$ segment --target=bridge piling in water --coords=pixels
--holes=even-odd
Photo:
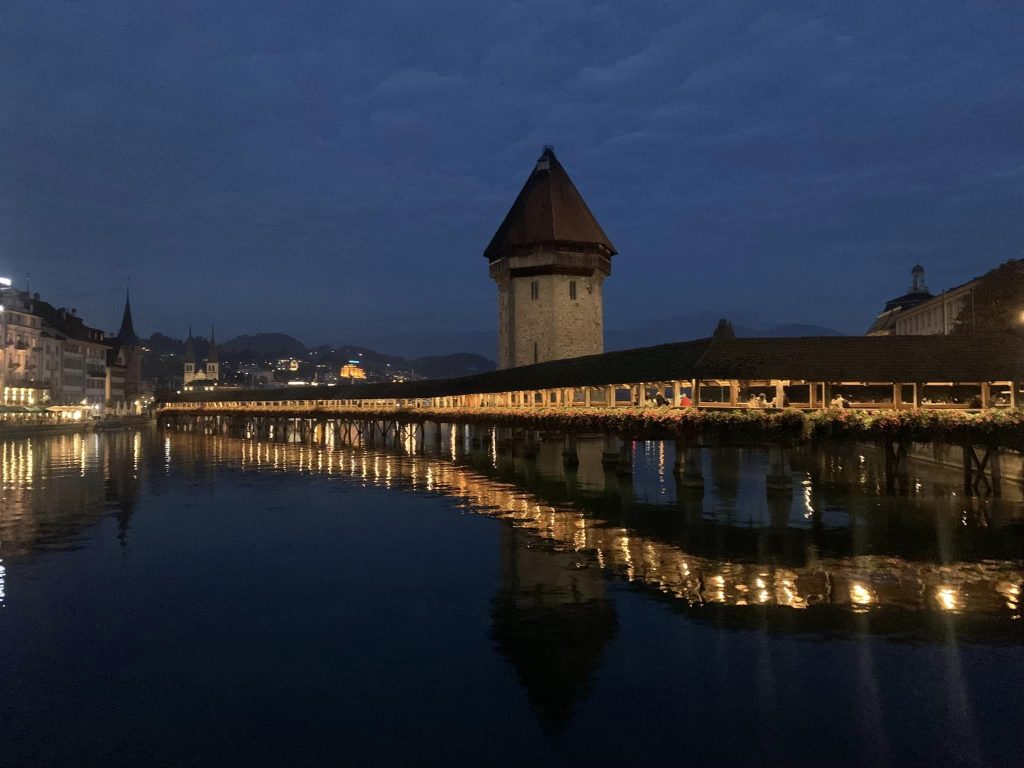
[[[989,496],[997,498],[1002,496],[1002,477],[1001,456],[998,448],[989,446],[979,448],[966,443],[962,448],[963,462],[963,485],[965,496]]]
[[[769,494],[792,494],[793,488],[789,457],[789,448],[782,445],[770,445],[768,449],[768,456],[769,460],[766,481],[767,490]]]
[[[704,481],[701,450],[700,446],[683,440],[675,440],[675,458],[673,466],[673,472],[676,477],[678,486],[681,490],[694,492],[703,491]]]
[[[575,434],[569,433],[564,435],[564,444],[562,454],[563,466],[566,468],[577,468],[580,462],[577,445],[577,438]]]

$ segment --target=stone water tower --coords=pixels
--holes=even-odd
[[[484,253],[490,264],[490,275],[498,285],[498,366],[506,368],[603,352],[603,281],[611,272],[611,257],[617,253],[550,147],[546,146],[520,193]]]

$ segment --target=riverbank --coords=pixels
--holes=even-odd
[[[26,423],[0,422],[0,438],[29,436],[95,432],[100,431],[114,431],[132,427],[144,426],[150,424],[155,424],[155,416],[131,416],[125,417],[86,421],[72,421],[53,423]]]

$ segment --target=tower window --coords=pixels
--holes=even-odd
[[[531,299],[536,301],[539,297],[539,281],[533,280],[531,283]]]
[[[538,343],[535,341],[533,344],[533,351],[534,363],[538,363]]]
[[[569,294],[571,300],[576,300],[577,296],[577,285],[575,280],[569,282]]]

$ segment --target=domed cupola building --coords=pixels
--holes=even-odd
[[[911,270],[912,278],[912,284],[908,291],[902,295],[888,301],[883,310],[876,318],[866,335],[890,335],[896,332],[896,323],[898,318],[903,312],[926,302],[934,298],[925,283],[925,270],[920,264],[916,264]]]

